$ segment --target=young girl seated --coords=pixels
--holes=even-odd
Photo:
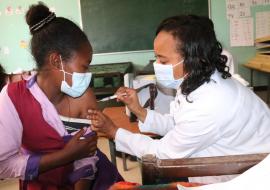
[[[0,115],[0,179],[11,178],[21,178],[20,188],[26,190],[91,189],[107,189],[116,181],[123,180],[115,167],[110,162],[104,154],[97,150],[97,138],[94,133],[86,134],[86,130],[82,129],[74,135],[69,135],[59,115],[69,117],[82,118],[85,110],[96,107],[96,101],[92,91],[88,88],[91,80],[91,73],[88,72],[88,67],[92,59],[92,47],[83,31],[75,24],[66,18],[58,17],[44,5],[40,3],[30,7],[26,15],[26,21],[32,34],[31,45],[31,51],[36,63],[37,69],[36,74],[28,79],[9,84],[3,88],[0,94],[0,113],[5,113]]]

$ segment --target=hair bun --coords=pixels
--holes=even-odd
[[[30,28],[44,19],[49,16],[52,12],[50,12],[49,8],[41,2],[39,2],[39,3],[35,5],[31,5],[28,10],[25,17],[26,21]]]

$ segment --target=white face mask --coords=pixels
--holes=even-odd
[[[74,98],[81,96],[86,90],[89,86],[91,81],[92,73],[89,72],[85,73],[79,73],[75,72],[71,73],[66,72],[63,68],[63,65],[61,55],[60,57],[62,69],[59,71],[62,71],[64,74],[64,79],[61,84],[61,91],[66,94]],[[66,81],[66,74],[72,75],[72,86],[69,85]]]
[[[156,78],[158,82],[159,83],[165,87],[170,88],[176,89],[177,90],[180,86],[183,81],[184,81],[184,77],[182,77],[178,79],[174,79],[173,68],[178,65],[184,62],[184,60],[181,60],[181,61],[174,65],[170,64],[165,64],[167,65],[161,64],[159,64],[155,62],[153,64]]]

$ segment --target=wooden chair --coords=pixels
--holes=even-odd
[[[240,174],[247,170],[258,163],[265,158],[269,154],[265,153],[259,154],[232,155],[228,156],[207,157],[195,158],[171,159],[159,159],[152,155],[147,155],[143,156],[141,161],[142,165],[141,172],[142,170],[142,182],[144,185],[151,184],[158,184],[163,182],[163,180],[170,181],[179,181],[179,178],[188,177],[214,176]]]

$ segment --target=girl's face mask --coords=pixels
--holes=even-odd
[[[62,70],[61,68],[60,72],[61,70],[64,74],[64,79],[61,84],[61,92],[62,92],[74,98],[81,96],[86,90],[89,86],[91,81],[92,74],[91,72],[81,73],[74,72],[72,73],[67,72],[64,70],[61,55],[60,57]],[[69,85],[66,81],[66,74],[71,75],[72,75],[72,86]]]

